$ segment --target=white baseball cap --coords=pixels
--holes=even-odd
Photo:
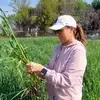
[[[58,17],[55,22],[54,25],[53,25],[50,27],[48,28],[52,30],[57,30],[61,29],[66,26],[70,26],[76,28],[77,24],[76,26],[76,21],[75,20],[72,16],[68,15],[62,15]]]

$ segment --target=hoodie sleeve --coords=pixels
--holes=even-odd
[[[46,72],[45,78],[48,82],[49,80],[49,83],[57,87],[70,87],[74,85],[77,85],[82,84],[84,72],[85,72],[86,64],[86,54],[85,50],[73,50],[73,51],[70,56],[70,58],[67,63],[66,65],[65,63],[65,70],[61,73],[56,72],[55,70],[51,70],[47,68],[46,68],[47,70],[47,74]]]

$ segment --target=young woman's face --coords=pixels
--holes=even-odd
[[[55,31],[57,36],[58,36],[59,39],[62,44],[67,43],[65,42],[70,41],[72,35],[71,32],[72,32],[71,28],[67,27],[65,27],[59,30]]]

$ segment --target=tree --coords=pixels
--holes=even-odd
[[[100,0],[94,0],[92,3],[92,7],[97,10],[100,9]]]
[[[100,33],[100,0],[95,0],[92,2],[92,6],[90,5],[88,5],[88,8],[85,14],[85,18],[84,16],[83,20],[82,24],[83,22],[83,26],[85,30],[87,33],[87,34],[93,34],[94,30],[95,31],[99,33]],[[90,32],[91,32],[92,33],[90,33]]]
[[[79,17],[84,16],[82,15],[86,12],[88,5],[88,4],[82,0],[77,0],[75,4],[75,15],[77,16],[81,16]]]
[[[10,5],[13,9],[13,11],[15,11],[14,21],[15,21],[16,26],[18,29],[23,31],[23,37],[28,31],[31,35],[31,31],[33,23],[35,23],[36,17],[35,14],[35,8],[29,7],[29,4],[30,0],[12,0],[10,4]],[[33,20],[34,18],[35,20]]]
[[[84,30],[85,30],[87,34],[91,34],[94,32],[92,31],[98,31],[100,28],[100,11],[98,10],[97,12],[94,8],[93,9],[90,5],[86,13],[85,19],[83,20],[83,24]],[[90,32],[91,32],[92,33],[90,33]]]
[[[56,16],[57,6],[57,1],[59,0],[54,0],[56,1],[52,0],[48,1],[50,0],[40,0],[39,4],[37,6],[37,12],[40,12],[38,14],[37,21],[40,25],[40,29],[43,30],[44,30],[45,36],[47,31],[49,25],[51,25]]]
[[[17,12],[18,11],[20,7],[25,8],[23,10],[29,6],[30,0],[11,0],[11,4],[10,2],[9,6],[12,7],[14,12]]]
[[[75,4],[75,10],[74,15],[77,21],[77,23],[82,24],[80,25],[84,25],[84,23],[88,23],[86,21],[86,13],[88,9],[88,4],[82,0],[77,0]]]
[[[68,14],[73,15],[75,6],[76,0],[58,0],[58,13],[63,14]]]
[[[58,0],[58,13],[63,14],[67,14],[71,15],[75,17],[77,21],[81,22],[85,15],[85,13],[87,10],[87,8],[88,4],[82,0]]]

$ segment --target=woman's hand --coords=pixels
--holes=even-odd
[[[38,73],[45,67],[40,64],[32,62],[30,62],[26,64],[26,71],[30,74],[34,73],[32,72]]]

